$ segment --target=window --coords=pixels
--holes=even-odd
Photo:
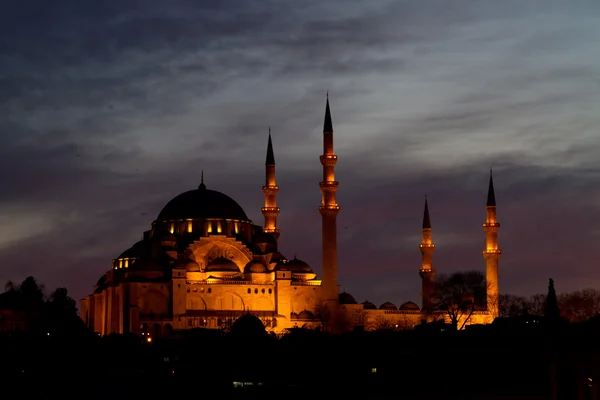
[[[264,294],[265,293],[265,289],[264,288],[260,291]]]
[[[272,289],[269,288],[268,291],[269,294],[272,294]]]
[[[169,231],[172,235],[174,232],[174,223],[170,223],[169,230]]]
[[[188,233],[192,233],[192,231],[193,225],[191,220],[188,220],[187,223],[187,231]]]
[[[218,221],[217,224],[217,232],[220,233],[222,232],[222,225],[221,221]]]
[[[251,290],[249,287],[247,291],[249,295],[250,293],[251,295]]]
[[[258,289],[255,289],[254,293],[257,294],[258,294]]]
[[[212,291],[211,287],[210,289],[209,287],[207,291],[209,292],[207,293],[209,293],[213,292]]]
[[[181,284],[178,284],[178,288],[182,287],[181,286]]]
[[[210,222],[205,223],[207,224],[207,231],[208,233],[212,233],[212,222],[208,221]]]

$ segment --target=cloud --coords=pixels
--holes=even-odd
[[[482,222],[489,167],[495,170],[501,224],[501,289],[523,294],[543,291],[550,274],[563,291],[595,283],[596,196],[599,107],[597,60],[600,38],[597,4],[530,1],[329,2],[307,1],[301,6],[279,2],[108,1],[94,3],[75,1],[44,2],[32,0],[4,5],[3,33],[0,37],[0,169],[0,209],[4,230],[0,238],[0,279],[20,279],[31,273],[50,286],[67,285],[77,298],[85,295],[114,256],[135,242],[170,198],[197,186],[203,169],[208,187],[230,194],[259,224],[267,129],[272,127],[278,173],[282,249],[320,268],[319,163],[325,92],[329,90],[336,136],[339,204],[340,283],[358,298],[377,302],[417,300],[420,286],[418,240],[424,193],[429,194],[436,249],[434,260],[440,271],[482,267]]]

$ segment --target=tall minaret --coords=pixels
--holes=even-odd
[[[336,219],[340,208],[336,201],[336,192],[338,188],[338,183],[335,179],[334,170],[338,157],[334,154],[333,135],[333,129],[328,96],[327,97],[323,133],[323,155],[319,157],[323,168],[323,179],[320,183],[320,189],[322,193],[322,201],[319,207],[319,211],[322,217],[322,256],[323,294],[325,302],[337,304],[338,300],[337,239],[337,230]]]
[[[275,161],[271,136],[271,130],[269,127],[269,133],[267,151],[265,166],[266,168],[266,182],[262,189],[265,196],[265,204],[261,210],[265,220],[264,225],[264,232],[269,233],[278,240],[281,231],[277,227],[277,218],[281,209],[276,206],[276,198],[279,188],[276,184]]]
[[[432,241],[432,232],[427,200],[426,196],[425,203],[422,230],[422,241],[419,246],[422,254],[422,264],[419,271],[422,281],[422,310],[431,310],[433,306],[433,300],[434,280],[436,272],[432,265],[432,259],[435,246]]]
[[[498,267],[499,259],[501,255],[501,251],[498,247],[498,233],[500,226],[496,217],[496,203],[493,183],[492,172],[490,169],[490,174],[489,185],[486,208],[486,221],[483,225],[486,236],[486,249],[482,252],[486,263],[487,297],[487,307],[493,318],[497,317],[499,308],[498,302],[499,298],[498,277]]]

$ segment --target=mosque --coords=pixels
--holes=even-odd
[[[254,224],[239,204],[229,196],[207,188],[202,179],[198,188],[177,195],[165,205],[141,240],[112,260],[112,266],[97,282],[91,294],[81,300],[81,317],[90,329],[102,335],[114,333],[136,333],[150,340],[178,331],[195,328],[227,329],[239,316],[250,313],[259,318],[268,330],[279,332],[292,327],[320,327],[334,324],[341,330],[362,326],[366,329],[395,328],[411,328],[422,321],[431,319],[431,314],[424,311],[432,306],[432,294],[436,272],[432,263],[434,248],[427,199],[425,205],[420,247],[422,262],[419,272],[422,282],[422,310],[416,303],[406,302],[398,307],[389,302],[377,306],[371,302],[358,303],[349,293],[339,293],[338,276],[336,219],[340,208],[336,200],[338,185],[334,172],[338,156],[334,154],[333,127],[329,103],[327,98],[323,134],[323,153],[320,157],[324,179],[320,182],[321,202],[318,208],[322,218],[322,278],[318,278],[310,265],[296,258],[288,259],[278,249],[279,230],[277,220],[280,210],[276,201],[278,191],[274,150],[269,132],[265,167],[266,181],[262,189],[265,199],[263,210],[264,226]],[[498,263],[501,253],[498,247],[497,234],[500,226],[496,219],[496,205],[492,178],[490,174],[485,223],[486,245],[483,255],[486,263],[487,307],[472,314],[469,323],[490,323],[498,314]]]

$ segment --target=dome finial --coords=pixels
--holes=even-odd
[[[203,169],[201,172],[201,182],[199,186],[199,189],[204,190],[206,189],[206,185],[204,183],[204,178]]]

